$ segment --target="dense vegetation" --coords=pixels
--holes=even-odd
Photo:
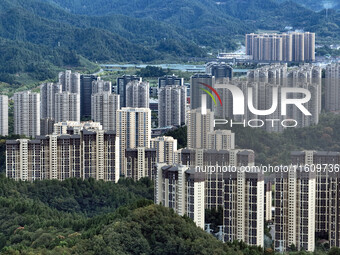
[[[187,127],[185,126],[178,128],[174,130],[168,131],[165,135],[165,136],[169,136],[173,137],[178,140],[178,146],[177,144],[178,149],[185,148],[187,145]]]
[[[69,179],[63,182],[55,181],[41,181],[32,183],[16,182],[0,175],[0,254],[23,254],[182,254],[246,254],[251,255],[262,254],[261,249],[254,247],[249,247],[242,243],[224,244],[197,227],[189,218],[179,216],[172,211],[161,206],[152,205],[151,199],[153,195],[152,183],[147,178],[135,183],[131,180],[122,180],[117,184],[100,182],[92,180]]]
[[[279,3],[272,0],[249,0],[245,1],[227,0],[217,2],[212,0],[166,0],[135,0],[131,1],[115,0],[98,0],[94,1],[84,0],[71,1],[61,0],[3,0],[0,4],[0,80],[9,84],[22,83],[27,84],[19,77],[24,73],[28,73],[31,79],[38,81],[55,77],[57,71],[66,67],[74,68],[85,67],[92,69],[97,67],[88,61],[97,62],[120,62],[185,61],[193,57],[197,59],[204,59],[208,52],[216,53],[218,49],[229,50],[235,49],[238,41],[244,42],[244,33],[260,30],[270,30],[283,31],[286,26],[291,26],[295,29],[303,29],[317,33],[318,42],[335,42],[340,40],[340,13],[329,9],[327,18],[325,11],[317,12],[307,9],[290,2]]]
[[[6,178],[0,174],[0,254],[87,254],[91,255],[100,254],[194,254],[261,255],[259,254],[273,255],[274,251],[270,248],[263,250],[257,247],[250,247],[241,242],[236,242],[224,244],[211,235],[196,227],[192,220],[187,217],[180,217],[174,211],[154,204],[151,200],[154,192],[150,179],[143,179],[138,182],[130,180],[121,180],[118,184],[108,183],[92,180],[69,179],[63,182],[57,181],[17,182]],[[210,226],[215,230],[217,226],[222,224],[222,212],[220,208],[217,212],[207,210],[207,222],[214,223]],[[317,250],[314,255],[339,255],[340,248],[333,248],[328,253]],[[313,254],[304,252],[291,252],[288,254],[301,255]]]
[[[327,37],[326,31],[339,40],[339,36],[336,31],[339,31],[339,14],[329,9],[327,18],[325,11],[315,12],[308,8],[314,9],[313,4],[325,7],[331,1],[303,0],[295,0],[291,1],[283,0],[247,0],[243,1],[231,0],[224,0],[218,1],[209,0],[191,1],[187,0],[183,1],[177,0],[166,1],[160,0],[135,0],[131,1],[113,0],[98,0],[94,1],[86,0],[71,1],[63,0],[44,0],[46,1],[53,2],[73,13],[92,15],[121,14],[128,16],[142,18],[146,17],[180,27],[186,29],[195,29],[196,35],[194,41],[199,43],[199,45],[210,46],[213,44],[220,47],[228,48],[227,45],[220,45],[221,39],[225,41],[226,35],[241,35],[243,39],[244,31],[254,31],[258,29],[283,30],[285,26],[291,26],[295,29],[304,29],[310,31],[317,32],[319,37]],[[327,6],[330,8],[339,8],[340,4],[335,1]],[[298,3],[308,7],[306,9],[298,5]],[[207,38],[205,31],[209,31],[209,38]],[[324,8],[316,8],[320,10]]]
[[[171,73],[169,69],[167,70],[162,69],[161,67],[151,66],[146,66],[145,68],[141,68],[140,70],[136,72],[136,75],[144,78],[147,77],[149,78],[154,77],[163,77],[164,75],[168,75]]]

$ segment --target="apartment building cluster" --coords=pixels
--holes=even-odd
[[[300,250],[314,251],[316,238],[328,240],[330,247],[340,247],[340,237],[339,226],[340,222],[339,213],[339,176],[340,152],[311,151],[297,151],[291,153],[291,161],[293,165],[306,165],[309,167],[301,171],[293,171],[286,173],[279,173],[275,174],[275,182],[274,205],[275,211],[273,220],[275,228],[274,245],[276,251],[285,251],[293,245]],[[312,171],[313,167],[315,171]]]
[[[232,166],[238,169],[243,166],[253,167],[255,163],[255,156],[253,150],[235,149],[235,134],[228,130],[219,130],[214,128],[214,109],[211,98],[207,98],[206,93],[199,88],[203,86],[215,87],[215,81],[228,81],[232,79],[232,73],[228,65],[214,63],[207,65],[207,74],[197,74],[191,77],[190,92],[190,109],[187,113],[187,147],[176,151],[173,163],[157,163],[155,173],[155,203],[161,204],[174,209],[178,214],[190,217],[201,228],[205,228],[205,209],[214,209],[223,208],[223,241],[242,240],[253,245],[263,245],[264,209],[264,179],[262,173],[244,173],[216,171],[210,169],[219,169]],[[207,107],[203,109],[202,104],[206,103]]]
[[[335,112],[340,111],[340,63],[331,63],[333,64],[328,64],[325,69],[325,110],[331,112]]]
[[[305,127],[319,123],[319,114],[321,113],[322,83],[322,68],[315,66],[306,64],[298,67],[288,68],[286,64],[280,65],[276,65],[266,66],[248,71],[246,80],[235,79],[231,81],[225,81],[221,83],[216,83],[214,87],[220,96],[223,105],[217,104],[214,111],[216,118],[225,119],[232,119],[238,122],[243,122],[248,123],[255,119],[257,123],[262,123],[262,128],[269,132],[282,132],[286,126],[280,124],[286,120],[295,120],[290,126],[301,127]],[[295,105],[291,104],[286,106],[285,109],[281,108],[282,90],[288,88],[307,89],[311,94],[311,99],[303,105],[311,115],[306,115]],[[244,103],[244,107],[245,111],[243,115],[234,115],[234,96],[228,85],[234,86],[243,92],[245,98]],[[250,111],[250,107],[255,110],[265,112],[275,107],[277,109],[269,114],[263,115],[255,114],[254,110]],[[289,95],[289,98],[294,98],[299,99],[306,95],[296,93],[293,95]],[[212,103],[210,108],[214,108]]]
[[[155,202],[174,209],[178,214],[190,216],[201,229],[208,222],[204,222],[204,209],[212,209],[223,208],[223,223],[222,230],[223,242],[241,240],[250,245],[264,246],[264,233],[263,228],[266,221],[272,222],[274,234],[272,238],[275,251],[284,252],[294,247],[299,250],[314,251],[316,238],[328,240],[330,247],[340,247],[339,214],[339,184],[340,152],[310,151],[291,152],[291,165],[286,166],[291,170],[278,172],[268,178],[262,173],[255,170],[250,172],[218,172],[218,167],[229,166],[235,166],[238,171],[240,166],[254,166],[254,152],[250,150],[223,150],[191,149],[185,148],[177,152],[177,164],[158,164],[155,177]],[[311,171],[313,165],[322,169],[327,165],[327,170]],[[302,165],[308,167],[293,171],[293,167]],[[214,165],[216,172],[208,172]]]
[[[207,135],[204,131],[200,135],[194,134],[197,140],[207,140],[207,143],[189,143],[187,148],[179,149],[175,154],[175,164],[157,164],[155,176],[155,203],[161,204],[174,209],[178,214],[190,216],[200,228],[205,228],[205,209],[214,209],[223,208],[223,241],[242,240],[249,244],[263,246],[264,238],[263,230],[264,224],[265,202],[264,198],[265,186],[263,174],[258,172],[248,173],[239,171],[242,166],[252,167],[255,163],[255,156],[253,150],[235,149],[234,141],[234,134],[229,130],[217,130],[209,129]],[[202,125],[196,123],[188,122],[189,126],[196,126],[198,131]],[[235,171],[221,171],[228,168],[234,167]],[[188,141],[190,141],[189,136],[194,136],[188,132]],[[202,122],[209,122],[204,120]]]
[[[113,87],[111,82],[102,80],[98,77],[93,75],[81,75],[67,70],[59,74],[57,83],[45,83],[40,86],[40,93],[34,93],[27,91],[16,93],[13,98],[14,102],[14,121],[15,133],[32,138],[7,141],[7,177],[29,181],[45,179],[56,179],[63,180],[70,177],[91,178],[117,182],[120,176],[131,178],[137,180],[143,177],[154,178],[154,167],[157,162],[174,163],[174,153],[177,149],[177,141],[171,137],[158,137],[151,139],[151,111],[149,107],[149,82],[143,82],[139,77],[126,75],[117,79],[117,91],[122,94],[113,93]],[[167,89],[171,88],[171,95],[173,99],[167,103],[169,111],[168,117],[170,125],[180,125],[186,123],[186,91],[182,80],[174,76],[159,78],[159,83]],[[1,113],[8,122],[8,97],[1,96],[0,107]],[[8,124],[4,120],[1,124],[1,130],[4,135],[8,135]],[[81,122],[80,119],[88,119],[92,121]],[[176,102],[176,89],[179,93]],[[170,104],[175,110],[169,109]]]
[[[319,175],[307,170],[277,173],[274,177],[268,178],[261,172],[256,171],[248,172],[237,171],[233,172],[217,172],[225,167],[233,166],[238,170],[245,166],[251,167],[255,165],[255,156],[253,150],[241,149],[235,149],[235,135],[229,130],[214,130],[213,120],[217,116],[221,116],[225,118],[232,117],[232,101],[228,90],[224,88],[223,83],[238,86],[247,95],[249,86],[254,88],[253,101],[258,109],[267,109],[271,107],[273,94],[271,89],[285,87],[307,88],[311,93],[310,103],[304,106],[312,113],[312,119],[304,119],[296,110],[288,108],[286,118],[295,118],[299,120],[302,126],[316,124],[321,110],[321,68],[309,65],[305,65],[288,69],[286,65],[276,65],[259,68],[248,72],[247,81],[232,80],[228,77],[220,77],[218,84],[212,74],[198,74],[191,77],[191,108],[187,113],[187,148],[179,149],[175,154],[175,164],[157,164],[155,175],[155,202],[174,209],[179,215],[186,215],[195,221],[197,225],[203,228],[207,222],[204,222],[204,209],[212,209],[223,208],[222,241],[241,240],[251,245],[264,246],[264,235],[263,228],[266,220],[274,223],[274,247],[276,251],[288,251],[293,244],[297,249],[311,251],[315,250],[315,237],[327,237],[331,247],[339,245],[337,207],[337,173]],[[292,152],[292,164],[338,164],[340,154],[331,152],[307,152]],[[215,88],[225,104],[224,108],[215,107],[212,98],[210,102],[202,89],[202,83]],[[248,118],[262,118],[248,114]],[[271,129],[267,128],[268,131],[282,131]],[[268,116],[274,118],[283,118],[278,116]],[[202,107],[206,103],[206,108]]]
[[[304,250],[313,251],[316,236],[327,236],[331,246],[340,246],[340,238],[338,210],[338,174],[317,175],[310,172],[279,173],[269,182],[262,172],[254,170],[255,154],[253,150],[237,148],[235,144],[235,134],[229,130],[214,128],[214,118],[234,118],[232,95],[225,85],[237,86],[247,97],[249,88],[253,89],[253,107],[262,110],[270,108],[273,102],[273,89],[277,89],[279,95],[283,87],[306,88],[311,92],[311,101],[304,106],[313,114],[309,119],[293,108],[288,108],[286,118],[297,119],[300,127],[316,124],[321,110],[321,68],[309,65],[291,68],[286,65],[265,66],[248,72],[246,81],[233,79],[231,67],[223,63],[208,63],[205,74],[194,74],[190,81],[190,109],[187,105],[188,95],[183,79],[173,76],[160,77],[158,83],[158,111],[159,127],[187,125],[187,147],[178,149],[177,140],[171,137],[163,136],[152,138],[151,133],[152,116],[149,97],[150,85],[137,76],[122,76],[117,79],[117,88],[113,88],[111,83],[93,75],[80,75],[67,71],[60,74],[58,83],[42,84],[40,93],[24,92],[14,94],[15,131],[20,134],[34,138],[28,139],[9,140],[6,144],[6,175],[10,178],[30,181],[46,179],[87,178],[117,182],[121,176],[138,180],[144,177],[152,178],[155,183],[154,202],[174,209],[179,215],[187,215],[201,228],[205,228],[205,209],[223,209],[222,241],[243,240],[246,244],[264,246],[264,221],[273,221],[275,227],[274,246],[277,251],[285,251],[292,245]],[[340,153],[307,151],[292,153],[292,164],[339,164]],[[333,96],[331,105],[336,105],[335,93],[339,70],[338,65],[330,65],[325,74],[332,78],[326,85],[326,98]],[[253,115],[246,110],[244,120],[274,118],[283,120],[278,112],[266,117]],[[218,104],[201,88],[214,89],[221,97],[223,104]],[[7,115],[4,108],[8,109],[8,97],[0,96],[0,117]],[[265,130],[279,132],[283,129],[265,126]],[[6,125],[1,122],[0,131],[6,133]],[[248,167],[252,172],[241,172],[242,167]],[[272,199],[275,210],[272,218]],[[80,119],[92,119],[81,123]],[[232,171],[222,171],[232,167]],[[271,191],[275,184],[275,193]]]
[[[115,133],[111,131],[104,131],[99,123],[84,125],[78,129],[79,122],[68,122],[64,123],[58,123],[55,134],[44,136],[39,136],[32,140],[28,139],[8,140],[6,144],[6,173],[7,177],[17,180],[31,181],[38,180],[51,179],[64,180],[68,178],[93,178],[99,180],[117,182],[119,178],[119,153],[117,150],[119,147],[119,140]],[[59,129],[59,125],[65,127]]]
[[[264,62],[311,62],[315,61],[315,33],[305,32],[293,32],[280,34],[275,33],[269,34],[256,34],[252,33],[246,35],[246,39],[245,43],[246,47],[246,54],[252,56],[253,61]]]

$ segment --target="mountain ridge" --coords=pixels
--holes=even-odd
[[[333,10],[329,10],[327,16],[322,12],[317,13],[291,2],[279,3],[273,0],[249,0],[245,1],[223,0],[217,4],[212,0],[196,1],[165,0],[135,0],[127,2],[122,0],[98,0],[94,1],[84,0],[67,1],[61,0],[3,0],[0,4],[0,38],[6,47],[0,50],[6,55],[7,48],[13,50],[14,45],[17,53],[9,60],[0,54],[0,73],[9,73],[13,75],[31,70],[32,75],[39,76],[32,67],[43,61],[50,73],[65,66],[76,66],[80,64],[79,59],[83,58],[95,62],[131,62],[129,63],[162,61],[171,62],[183,62],[193,57],[202,58],[206,57],[208,52],[215,54],[219,49],[234,50],[239,42],[244,42],[244,34],[260,30],[267,30],[284,31],[285,26],[291,26],[295,29],[303,29],[313,32],[317,32],[317,40],[331,41],[340,40],[340,14]],[[76,5],[81,6],[82,11],[87,10],[89,14],[72,13],[72,8],[77,10]],[[62,5],[57,3],[72,3],[72,6]],[[46,78],[52,78],[52,75],[45,75]],[[32,58],[28,59],[31,51]]]

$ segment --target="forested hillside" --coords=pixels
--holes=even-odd
[[[279,3],[273,0],[226,0],[217,2],[212,0],[151,0],[134,0],[130,1],[118,0],[77,0],[73,1],[59,0],[2,0],[0,6],[0,81],[11,83],[23,83],[22,79],[18,78],[23,73],[27,73],[36,80],[52,79],[61,68],[84,67],[88,69],[96,69],[88,60],[99,63],[106,62],[181,62],[196,58],[208,57],[207,53],[215,54],[219,50],[235,50],[238,42],[244,42],[245,33],[267,30],[283,31],[286,26],[291,26],[295,29],[303,29],[317,33],[317,42],[335,42],[340,40],[340,13],[333,10],[328,10],[327,18],[324,11],[318,13],[290,2]]]
[[[242,243],[224,244],[197,227],[190,218],[179,216],[169,209],[154,205],[150,200],[153,195],[153,188],[150,180],[144,179],[136,183],[130,180],[121,180],[119,184],[107,183],[90,180],[83,180],[70,179],[63,182],[55,181],[45,181],[32,183],[16,182],[0,175],[0,254],[139,254],[222,254],[239,255],[244,254],[253,255],[262,254],[261,249],[247,246]]]

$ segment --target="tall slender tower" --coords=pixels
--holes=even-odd
[[[185,86],[169,86],[162,87],[160,88],[158,98],[159,98],[158,109],[159,122],[158,123],[159,127],[174,126],[179,126],[186,123],[186,99],[187,95]]]
[[[92,95],[98,93],[105,92],[112,93],[112,83],[109,81],[107,81],[101,80],[100,79],[96,81],[93,81],[92,86]]]
[[[179,86],[183,86],[184,84],[184,79],[182,78],[180,78],[174,75],[167,75],[158,79],[158,87],[160,88],[168,86],[178,85]]]
[[[125,150],[129,148],[134,149],[141,147],[150,148],[151,130],[151,110],[148,108],[130,108],[126,107],[121,109],[117,111],[117,121],[116,132],[120,142],[120,173],[125,176],[127,175],[126,168],[126,163]]]
[[[157,162],[159,163],[174,164],[175,162],[175,153],[177,150],[177,140],[172,137],[162,136],[163,137],[159,137],[151,139],[151,148],[152,148],[156,149],[157,157]]]
[[[205,74],[196,74],[191,77],[190,82],[190,103],[191,109],[194,109],[201,108],[202,104],[201,97],[201,95],[205,93],[202,89],[204,87],[203,83],[204,84],[214,87],[215,85],[215,77],[211,75]],[[213,109],[212,99],[209,97],[207,100],[207,108],[211,110]]]
[[[4,95],[0,95],[0,135],[3,136],[7,136],[8,134],[8,97]]]
[[[57,93],[55,96],[55,115],[54,119],[57,124],[57,122],[72,121],[76,121],[80,122],[80,94],[74,93],[65,92],[61,93]]]
[[[103,127],[104,131],[105,130],[115,131],[116,129],[117,116],[117,112],[120,108],[120,104],[119,95],[108,93],[110,92],[100,92],[102,93],[97,93],[92,95],[92,119],[96,122],[100,122]]]
[[[62,85],[59,83],[42,83],[40,87],[40,92],[41,100],[40,98],[41,104],[41,111],[40,115],[41,119],[50,118],[48,119],[53,119],[55,116],[55,95],[58,93],[62,93]]]
[[[124,75],[124,76],[117,78],[117,87],[118,93],[120,96],[120,105],[122,107],[120,108],[128,106],[126,104],[126,87],[129,82],[133,81],[137,81],[142,82],[142,78],[140,77],[129,75]]]
[[[134,80],[134,81],[129,82],[126,87],[126,107],[141,108],[149,108],[149,83],[147,82],[142,82]]]
[[[203,105],[201,108],[188,111],[188,123],[187,128],[188,126],[187,135],[187,147],[197,149],[208,149],[208,134],[214,130],[213,124],[214,126],[214,113],[208,109],[205,108],[206,102],[206,95],[202,95],[202,99]]]
[[[14,94],[14,133],[20,135],[24,135],[30,137],[35,137],[40,135],[40,93],[31,93],[31,91],[26,91],[24,92],[19,92]]]
[[[325,94],[325,109],[328,111],[339,111],[340,109],[340,64],[333,64],[335,63],[327,65],[326,70],[326,75]]]
[[[59,83],[62,84],[62,90],[67,92],[80,94],[80,74],[76,72],[74,73],[73,74],[71,70],[67,70],[64,72],[60,72],[59,75]]]
[[[80,101],[81,113],[81,118],[87,118],[91,116],[91,103],[92,87],[92,83],[97,80],[100,79],[96,76],[91,74],[82,74],[80,77],[80,94],[81,103]]]

